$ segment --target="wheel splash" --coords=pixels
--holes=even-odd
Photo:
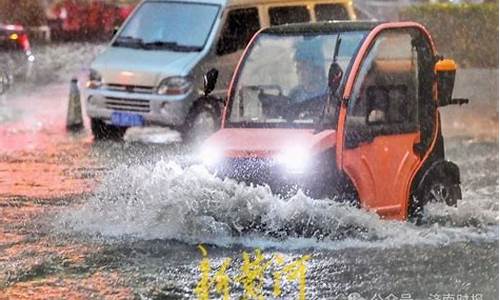
[[[476,222],[462,222],[462,218],[470,217],[470,201],[455,208],[447,208],[444,215],[455,222],[435,222],[417,226],[411,223],[381,220],[376,214],[328,199],[316,200],[307,197],[300,191],[287,200],[272,194],[266,186],[247,186],[229,179],[220,179],[212,175],[203,166],[195,165],[183,169],[177,163],[165,160],[152,164],[121,166],[111,171],[95,194],[79,208],[60,215],[58,219],[58,230],[102,236],[109,238],[172,239],[194,244],[200,242],[227,246],[238,244],[254,247],[284,247],[288,248],[319,247],[331,248],[361,246],[396,246],[408,244],[435,243],[446,243],[452,240],[464,240],[480,238],[493,238],[498,231],[493,225],[498,222],[489,209],[485,211],[483,206],[473,211]],[[444,216],[440,207],[431,207],[429,215],[435,220]],[[467,193],[466,197],[476,197]],[[498,212],[498,204],[494,209]]]

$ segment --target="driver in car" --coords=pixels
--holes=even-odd
[[[324,56],[322,50],[322,44],[318,41],[314,41],[309,43],[303,42],[298,44],[295,54],[295,62],[298,81],[298,85],[290,91],[289,96],[291,100],[291,103],[301,103],[306,101],[315,99],[321,96],[326,95],[327,91],[327,80],[324,67]]]

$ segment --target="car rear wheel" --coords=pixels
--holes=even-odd
[[[456,206],[458,201],[461,196],[461,190],[459,184],[447,184],[440,182],[436,182],[438,183],[433,184],[425,195],[424,201],[426,204],[433,202],[441,203],[445,203],[449,206]]]
[[[458,201],[462,199],[462,194],[460,184],[452,182],[448,177],[440,176],[426,182],[422,187],[413,197],[410,207],[409,216],[417,221],[417,223],[422,222],[424,207],[429,203],[444,203],[449,206],[457,206]]]
[[[122,139],[125,133],[127,128],[125,127],[119,127],[111,125],[106,124],[105,122],[99,119],[93,119],[92,117],[91,122],[91,128],[93,135],[96,140],[113,139]]]

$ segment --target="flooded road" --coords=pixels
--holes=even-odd
[[[266,299],[273,298],[276,286],[274,277],[280,268],[307,256],[306,299],[461,299],[498,298],[498,122],[492,118],[479,118],[473,126],[484,128],[479,136],[470,131],[470,119],[448,119],[454,116],[444,113],[447,157],[458,163],[462,173],[464,198],[455,209],[434,204],[426,209],[427,220],[424,225],[380,220],[377,215],[344,205],[311,199],[300,193],[285,202],[263,187],[247,187],[232,181],[215,178],[199,165],[189,163],[192,159],[191,151],[178,143],[141,143],[167,140],[173,136],[171,132],[139,130],[127,133],[126,142],[94,142],[88,130],[77,134],[65,132],[66,104],[68,85],[52,83],[36,89],[12,91],[0,104],[0,299],[18,298],[31,299],[91,298],[96,299],[192,299],[202,274],[199,268],[204,254],[197,246],[204,243],[213,270],[219,270],[227,258],[232,258],[226,269],[231,299],[237,299],[245,293],[245,285],[238,281],[244,261],[242,253],[261,249],[268,266],[263,272],[262,293]],[[297,299],[300,292],[300,279],[283,277],[280,296],[284,299]],[[258,220],[267,226],[253,232],[241,233],[241,228]],[[220,297],[213,285],[211,292],[212,298]]]

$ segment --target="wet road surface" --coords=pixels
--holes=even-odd
[[[65,132],[66,101],[69,87],[65,84],[52,84],[28,92],[17,91],[1,100],[0,111],[0,298],[43,299],[82,298],[105,299],[188,299],[196,297],[194,290],[201,275],[199,267],[203,257],[196,245],[204,243],[214,270],[227,258],[231,258],[227,273],[232,280],[241,274],[242,253],[261,248],[265,258],[273,263],[264,271],[263,292],[266,298],[273,298],[277,254],[282,255],[286,266],[307,254],[306,298],[313,299],[357,298],[355,293],[366,300],[378,295],[384,299],[392,293],[400,299],[409,295],[414,299],[443,299],[447,295],[480,296],[484,299],[498,299],[498,122],[484,117],[473,126],[484,128],[479,136],[468,130],[470,119],[444,123],[448,157],[460,165],[463,178],[464,199],[456,209],[435,205],[427,208],[428,221],[422,227],[407,223],[383,221],[373,214],[326,201],[314,201],[299,193],[286,203],[261,187],[246,187],[231,181],[214,178],[199,165],[185,166],[191,152],[180,144],[158,144],[114,141],[94,142],[88,131],[72,134]],[[303,237],[299,232],[288,237],[269,233],[294,226],[298,220],[308,220],[308,230],[326,232],[313,238]],[[239,234],[236,228],[258,218],[273,220],[267,231]],[[282,298],[295,300],[299,294],[299,281],[283,279]],[[233,281],[230,285],[231,299],[244,295],[243,285]],[[150,140],[149,133],[140,131],[128,140]],[[218,295],[212,290],[213,299]]]

